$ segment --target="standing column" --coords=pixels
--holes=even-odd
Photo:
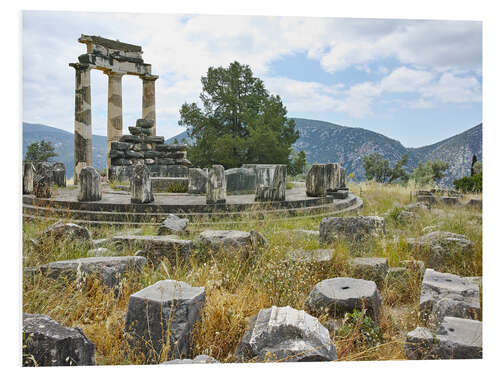
[[[109,154],[111,146],[111,142],[119,141],[122,134],[123,123],[122,102],[122,77],[125,73],[118,73],[110,71],[104,73],[108,75],[108,103],[107,126],[107,159],[106,170],[109,175],[109,169],[111,165]]]
[[[140,76],[143,82],[142,108],[142,118],[144,119],[153,120],[154,124],[152,128],[152,135],[156,137],[156,122],[155,99],[155,82],[158,77],[159,76],[147,74]]]
[[[77,63],[71,63],[70,66],[74,68],[76,72],[75,81],[75,119],[74,142],[74,184],[78,184],[78,178],[81,170],[85,167],[92,166],[92,135],[91,112],[91,92],[90,69],[89,65]]]

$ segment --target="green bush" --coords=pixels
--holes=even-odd
[[[464,193],[477,193],[482,192],[482,173],[478,174],[474,174],[473,176],[467,176],[460,179],[455,180],[453,183],[456,189]]]

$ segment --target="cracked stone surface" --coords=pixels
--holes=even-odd
[[[261,310],[250,319],[245,333],[236,350],[235,357],[241,361],[272,361],[291,362],[314,361],[333,361],[337,359],[336,348],[330,339],[328,330],[314,317],[301,310],[294,309],[289,306],[283,307],[272,306],[271,308]]]
[[[292,250],[287,253],[287,257],[291,260],[295,262],[309,264],[319,263],[320,264],[328,264],[332,261],[334,254],[334,249],[319,249],[311,250],[295,249],[297,250]]]
[[[416,238],[408,238],[408,243],[417,254],[426,253],[427,257],[426,265],[431,268],[439,266],[442,262],[444,257],[452,254],[456,252],[461,255],[468,255],[472,253],[474,249],[474,244],[463,235],[449,232],[435,231]]]
[[[159,235],[171,234],[175,234],[180,233],[185,231],[189,220],[184,218],[180,218],[173,214],[168,214],[165,220],[163,220],[159,229]]]
[[[262,234],[254,230],[249,232],[234,230],[205,230],[199,234],[199,240],[201,244],[210,248],[220,251],[243,250],[243,256],[249,256],[248,252],[257,248],[260,246],[267,246],[267,241]]]
[[[123,274],[127,271],[132,270],[141,271],[143,266],[146,261],[145,257],[129,256],[100,256],[96,257],[92,257],[52,262],[38,267],[39,271],[44,275],[51,278],[56,279],[60,277],[64,277],[70,280],[78,280],[86,276],[96,275],[101,280],[104,285],[111,288],[118,285]]]
[[[385,222],[384,218],[376,216],[353,216],[349,217],[333,217],[323,218],[320,224],[319,230],[320,232],[320,242],[327,243],[333,241],[342,235],[354,240],[360,240],[372,236],[377,236],[385,233]]]
[[[376,281],[380,281],[384,279],[388,271],[388,263],[387,258],[365,257],[357,257],[351,259],[349,263],[355,275],[370,280]]]
[[[89,230],[85,227],[72,223],[66,223],[59,221],[54,224],[50,226],[42,232],[41,237],[42,239],[65,240],[76,240],[87,241],[91,240],[91,234]]]
[[[45,315],[23,313],[23,366],[76,366],[95,365],[94,350],[94,344],[88,339],[80,328],[76,327],[73,328],[62,325]]]
[[[408,333],[405,344],[405,349],[408,359],[482,359],[482,323],[481,321],[452,317],[445,317],[442,323],[435,334],[429,328],[419,327]]]
[[[470,319],[477,319],[481,316],[480,299],[480,293],[478,285],[462,277],[448,273],[441,273],[437,272],[432,269],[426,269],[422,284],[419,312],[428,325],[433,326],[439,324],[445,316],[449,316]]]
[[[200,316],[206,297],[204,287],[193,287],[184,282],[172,280],[162,280],[131,295],[129,301],[125,325],[126,337],[132,350],[138,350],[145,354],[148,363],[158,363],[160,359],[158,355],[165,349],[164,345],[169,343],[170,347],[166,354],[166,358],[177,359],[191,356],[191,337],[194,326]]]
[[[326,311],[332,318],[342,318],[345,313],[352,313],[356,308],[359,312],[363,307],[367,309],[367,313],[377,324],[381,305],[381,296],[374,281],[342,277],[323,280],[315,285],[311,291],[307,299],[306,304],[309,310],[315,315],[320,315]]]

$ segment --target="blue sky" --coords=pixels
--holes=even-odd
[[[23,13],[23,121],[46,124],[73,132],[74,90],[74,70],[69,67],[85,49],[77,40],[81,33],[101,36],[143,46],[145,61],[152,64],[153,73],[161,75],[157,85],[157,133],[169,137],[184,131],[177,124],[180,106],[185,102],[197,102],[201,90],[200,77],[205,74],[209,66],[226,66],[234,60],[250,65],[255,75],[261,78],[270,92],[281,96],[290,116],[322,120],[346,126],[367,128],[398,140],[405,146],[416,147],[433,143],[468,129],[482,122],[482,23],[475,21],[446,21],[334,18],[269,17],[259,16],[218,16],[112,13],[48,12],[31,11]],[[92,118],[94,134],[106,135],[107,76],[98,71],[92,71]],[[137,77],[127,76],[123,79],[124,130],[141,115],[141,82]]]

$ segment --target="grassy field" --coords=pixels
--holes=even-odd
[[[398,221],[399,207],[412,202],[414,187],[389,186],[373,183],[350,185],[351,190],[365,201],[361,215],[386,215],[386,235],[363,242],[352,242],[342,239],[328,246],[320,244],[317,237],[293,235],[286,231],[294,228],[318,230],[321,217],[286,220],[265,219],[257,222],[237,224],[229,228],[222,228],[215,223],[211,229],[225,229],[256,230],[264,234],[270,244],[244,261],[238,257],[219,254],[210,257],[196,250],[186,265],[169,264],[166,260],[158,267],[147,266],[141,274],[130,273],[123,279],[119,296],[115,298],[113,292],[107,291],[96,280],[79,289],[74,282],[57,281],[39,276],[23,279],[23,311],[48,315],[62,324],[81,327],[96,347],[96,362],[101,365],[143,363],[144,359],[139,355],[125,357],[126,345],[122,337],[129,295],[161,279],[182,280],[194,286],[205,286],[207,301],[193,339],[194,354],[208,354],[223,362],[234,361],[233,354],[244,332],[248,318],[262,309],[274,305],[305,309],[305,301],[312,287],[321,280],[339,276],[352,276],[348,262],[349,258],[359,256],[388,257],[389,266],[398,266],[401,260],[412,259],[425,260],[425,255],[412,253],[406,239],[437,230],[448,231],[466,235],[474,244],[474,253],[468,258],[449,257],[435,270],[467,276],[482,276],[482,211],[461,208],[445,207],[419,212],[415,221],[404,223]],[[374,327],[357,315],[346,319],[343,326],[332,335],[340,360],[384,360],[405,359],[403,344],[406,333],[417,326],[420,277],[415,271],[406,280],[380,282],[379,287],[383,300],[379,327]],[[48,243],[41,247],[34,246],[30,240],[51,223],[44,221],[30,221],[23,224],[23,266],[28,267],[58,260],[85,257],[89,245],[65,243]],[[296,249],[315,249],[333,247],[335,255],[331,265],[312,267],[292,263],[285,258],[286,251]],[[103,238],[128,229],[111,227],[91,228],[93,238]],[[140,229],[141,234],[156,234],[157,228],[145,226]],[[197,227],[192,225],[192,231],[184,238],[195,238]],[[321,316],[319,321],[326,322],[326,316]],[[133,255],[137,248],[124,255]]]

